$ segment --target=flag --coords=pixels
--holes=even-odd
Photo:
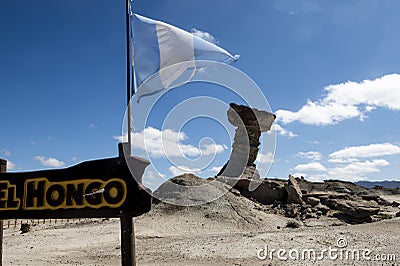
[[[136,14],[132,14],[131,23],[134,56],[134,73],[136,80],[137,93],[138,99],[144,96],[153,94],[165,89],[169,89],[181,86],[189,82],[195,73],[196,67],[196,61],[205,60],[223,62],[228,63],[238,61],[239,55],[233,56],[225,50],[188,32],[163,22],[153,20]]]

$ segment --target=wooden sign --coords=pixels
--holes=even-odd
[[[56,170],[47,170],[31,172],[7,173],[0,173],[0,219],[27,219],[41,218],[45,219],[56,218],[89,218],[112,217],[135,217],[150,211],[152,198],[150,191],[141,185],[142,175],[149,162],[140,158],[129,156],[104,159],[84,162],[68,168]]]

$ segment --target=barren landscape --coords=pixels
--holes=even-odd
[[[389,205],[385,210],[385,219],[368,223],[351,224],[335,215],[333,211],[325,215],[304,219],[300,217],[290,218],[282,213],[283,207],[261,204],[251,200],[232,189],[218,199],[206,204],[192,207],[176,206],[156,201],[151,211],[143,216],[135,218],[137,265],[361,265],[397,265],[400,257],[399,238],[400,228],[400,218],[393,218],[400,209]],[[53,224],[40,224],[33,226],[31,232],[20,234],[19,227],[4,229],[4,249],[3,260],[5,265],[120,265],[120,225],[118,219],[89,219]],[[380,195],[391,202],[400,202],[400,195],[383,190]],[[301,254],[303,250],[314,250],[317,255],[313,258],[297,259],[295,249]],[[353,252],[357,250],[359,257],[345,256],[340,257],[340,250]],[[337,257],[329,257],[327,252],[320,257],[322,250],[337,249]],[[264,253],[259,251],[267,246],[269,251],[276,250],[271,257],[263,258]],[[280,248],[288,252],[279,258],[277,252]],[[371,250],[366,258],[362,254],[366,249]],[[193,177],[185,176],[181,180],[191,181]],[[385,261],[376,261],[385,257]]]
[[[153,0],[0,0],[0,111],[2,115],[0,133],[0,224],[3,236],[0,248],[0,265],[124,265],[172,266],[233,265],[288,266],[299,265],[400,265],[400,128],[395,121],[400,121],[400,0],[344,0],[340,1],[296,0],[221,1]]]

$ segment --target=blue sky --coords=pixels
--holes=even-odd
[[[230,1],[214,0],[194,1],[190,0],[136,0],[133,6],[134,13],[160,20],[211,39],[233,54],[240,54],[241,58],[234,66],[248,75],[258,84],[278,118],[273,128],[277,135],[275,158],[268,176],[286,178],[288,174],[302,175],[313,180],[334,179],[353,180],[399,180],[400,160],[400,128],[397,124],[400,117],[400,37],[398,33],[400,1],[394,0],[293,1],[289,0]],[[124,0],[59,0],[25,1],[1,0],[0,5],[0,109],[2,116],[0,135],[0,156],[10,161],[10,171],[20,171],[69,166],[85,160],[116,156],[118,139],[121,135],[125,109],[125,56]],[[231,127],[227,129],[211,120],[195,119],[181,129],[170,130],[170,145],[180,144],[184,154],[192,159],[204,152],[208,167],[202,170],[203,164],[184,165],[180,154],[173,154],[173,165],[157,154],[157,147],[152,148],[152,164],[156,168],[147,170],[145,182],[152,187],[161,182],[160,173],[165,179],[184,170],[195,170],[200,176],[210,176],[229,159]],[[219,86],[199,83],[185,86],[169,91],[156,107],[147,128],[136,128],[136,137],[150,136],[156,141],[161,130],[162,114],[192,95],[210,94],[227,102],[239,100],[222,89],[214,90]],[[271,154],[265,152],[259,161],[261,169],[271,161]],[[146,104],[144,100],[133,112],[141,112]],[[207,157],[211,146],[216,156]],[[137,145],[137,154],[142,155],[144,151]]]

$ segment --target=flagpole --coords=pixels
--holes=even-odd
[[[132,128],[131,105],[130,100],[132,95],[132,91],[131,86],[132,85],[131,78],[134,75],[131,75],[132,64],[131,63],[131,42],[130,19],[130,0],[126,0],[126,52],[127,50],[126,59],[126,71],[127,77],[126,82],[127,94],[127,111],[128,147],[123,152],[123,156],[131,156],[131,136]],[[135,243],[134,226],[133,219],[130,215],[123,214],[120,218],[121,240],[121,265],[126,266],[136,266]]]
[[[131,53],[130,49],[131,43],[130,36],[131,38],[130,25],[130,0],[126,0],[126,49],[127,53],[126,62],[127,78],[126,82],[127,92],[127,121],[128,125],[127,126],[128,134],[127,139],[128,137],[128,151],[124,151],[126,155],[131,155],[131,140],[132,124],[131,109],[131,105],[130,100],[132,95],[131,84],[133,84],[133,82],[131,82],[131,77],[134,75],[131,75]]]

